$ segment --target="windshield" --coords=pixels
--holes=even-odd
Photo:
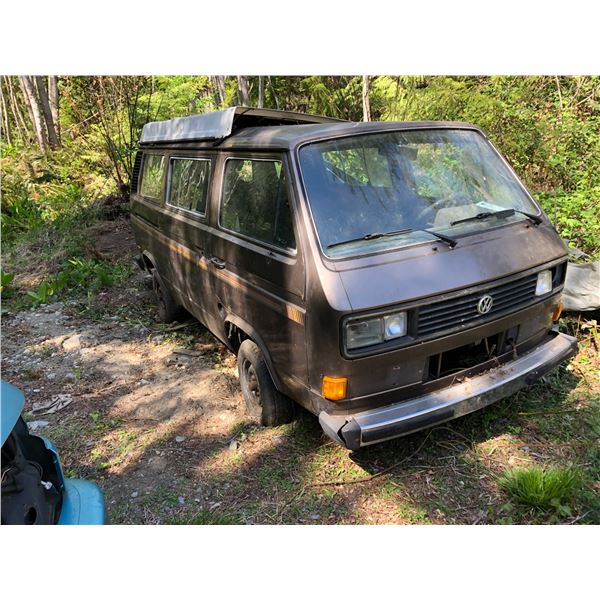
[[[309,203],[323,250],[327,256],[342,257],[380,251],[433,239],[427,230],[455,237],[528,217],[505,209],[513,209],[535,214],[539,212],[515,177],[483,136],[472,130],[441,130],[429,129],[364,135],[313,143],[302,147],[299,152],[300,165]],[[482,213],[491,213],[505,211],[496,218],[468,219]],[[375,235],[396,232],[391,235]]]

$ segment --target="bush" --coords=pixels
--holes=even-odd
[[[561,191],[556,193],[556,205],[554,195],[550,193],[537,194],[538,198],[544,210],[557,228],[561,236],[573,246],[595,258],[600,257],[600,186],[587,189],[581,185],[576,191],[570,193]]]
[[[76,258],[71,258],[63,263],[61,270],[54,276],[49,277],[40,283],[34,291],[26,292],[34,307],[49,302],[53,297],[57,297],[64,293],[79,293],[85,291],[89,295],[95,295],[102,289],[123,282],[130,274],[131,270],[129,266],[115,265],[105,261]]]
[[[30,232],[53,225],[69,229],[87,207],[100,196],[109,194],[115,190],[115,184],[110,180],[101,154],[84,154],[81,141],[72,141],[65,147],[45,155],[33,147],[2,146],[2,201],[1,222],[3,243],[10,243]]]

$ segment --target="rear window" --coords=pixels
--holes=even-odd
[[[283,248],[295,249],[296,245],[293,231],[292,220],[285,176],[281,161],[271,160],[258,160],[228,159],[225,166],[220,215],[220,225],[225,228],[260,241]]]
[[[210,159],[186,159],[172,158],[171,162],[170,185],[168,200],[168,204],[172,206],[201,214],[205,214],[211,163]]]
[[[140,191],[142,195],[149,198],[158,199],[161,197],[164,169],[165,157],[161,155],[151,154],[145,154],[143,161],[141,189]]]

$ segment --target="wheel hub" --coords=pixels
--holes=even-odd
[[[254,401],[259,405],[261,404],[260,391],[260,387],[254,366],[247,360],[244,363],[242,371],[244,375],[246,385],[249,392]]]

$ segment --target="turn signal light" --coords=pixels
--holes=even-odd
[[[552,321],[554,322],[558,321],[562,313],[564,306],[562,302],[559,302],[559,303],[556,307],[552,315]]]
[[[322,394],[324,398],[334,401],[342,400],[346,397],[347,387],[347,378],[343,377],[338,377],[324,376],[322,382]]]

